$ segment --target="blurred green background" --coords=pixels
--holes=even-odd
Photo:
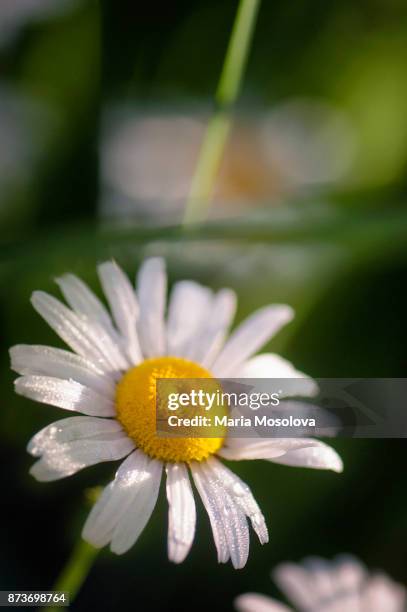
[[[116,467],[113,463],[94,467],[61,482],[40,485],[27,474],[31,461],[24,449],[30,437],[44,425],[65,415],[60,411],[14,396],[6,348],[16,343],[60,344],[31,308],[28,299],[35,288],[57,293],[53,278],[69,270],[82,276],[99,294],[94,265],[113,256],[133,277],[141,260],[150,253],[166,256],[171,280],[192,277],[213,287],[232,286],[239,294],[238,320],[260,306],[273,301],[292,303],[297,319],[269,345],[314,377],[405,376],[407,361],[406,311],[407,229],[407,69],[407,6],[404,0],[263,1],[235,123],[217,183],[210,219],[200,226],[178,227],[238,2],[201,0],[145,3],[66,0],[59,2],[17,0],[0,4],[0,222],[1,444],[0,589],[49,589],[79,535],[87,509],[83,490],[110,481]],[[191,554],[181,566],[170,565],[166,557],[166,504],[163,493],[152,519],[134,549],[119,558],[103,550],[72,610],[228,610],[234,596],[244,591],[276,592],[269,581],[269,569],[279,562],[316,554],[329,557],[347,551],[407,584],[407,497],[404,440],[334,440],[346,464],[343,475],[290,468],[256,461],[231,465],[250,485],[271,527],[271,542],[262,548],[254,540],[247,568],[237,572],[229,566],[218,566],[207,517],[199,504],[198,530]]]

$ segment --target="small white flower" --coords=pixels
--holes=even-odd
[[[18,345],[11,349],[12,368],[22,376],[14,382],[17,393],[47,404],[86,415],[67,418],[53,423],[35,435],[28,445],[28,452],[39,458],[30,471],[39,481],[50,481],[74,474],[83,468],[101,462],[126,458],[120,466],[113,481],[106,487],[93,508],[84,526],[83,537],[97,548],[107,545],[117,554],[124,553],[135,543],[150,517],[157,499],[163,467],[166,473],[166,489],[169,506],[168,553],[172,561],[181,563],[189,552],[195,533],[196,511],[189,471],[209,516],[219,560],[222,564],[230,559],[236,569],[245,566],[249,549],[248,517],[262,544],[269,540],[263,516],[248,486],[219,461],[218,456],[233,460],[261,458],[284,464],[342,471],[342,463],[335,451],[322,442],[312,439],[293,439],[163,438],[155,434],[155,383],[158,378],[249,377],[303,377],[305,392],[312,393],[316,387],[311,380],[295,370],[290,363],[273,354],[252,357],[294,314],[289,306],[277,305],[264,307],[246,320],[225,340],[235,312],[236,297],[233,291],[225,288],[216,293],[192,281],[177,282],[173,287],[166,316],[166,275],[163,259],[152,258],[145,261],[139,270],[136,293],[122,270],[114,262],[105,262],[98,267],[98,273],[111,313],[78,277],[68,274],[56,280],[70,308],[44,292],[33,292],[32,305],[74,352],[43,346]]]
[[[320,558],[307,558],[299,565],[288,563],[280,564],[273,573],[274,580],[299,612],[405,612],[407,601],[405,588],[392,580],[382,572],[371,573],[356,559],[348,555],[342,555],[330,562]],[[291,608],[265,596],[253,592],[239,596],[235,601],[235,607],[238,612],[292,612]]]

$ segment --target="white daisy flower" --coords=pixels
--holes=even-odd
[[[320,558],[307,558],[299,565],[288,563],[280,564],[273,573],[274,580],[299,612],[405,612],[407,603],[406,589],[381,572],[371,573],[354,557],[342,555],[330,562]],[[263,595],[251,593],[239,596],[235,601],[235,607],[238,612],[293,612],[291,608]]]
[[[53,481],[71,475],[86,467],[100,462],[124,459],[114,479],[104,490],[90,513],[83,530],[83,538],[96,547],[108,545],[117,555],[126,552],[136,541],[149,519],[157,500],[163,468],[166,474],[166,490],[169,506],[168,533],[168,555],[176,563],[185,560],[194,539],[196,512],[190,474],[209,516],[219,560],[223,564],[230,559],[236,569],[245,566],[249,549],[248,517],[262,545],[269,540],[264,518],[248,486],[219,461],[219,457],[235,460],[261,458],[283,464],[341,471],[342,463],[335,451],[322,442],[312,439],[290,439],[166,438],[156,436],[155,383],[158,378],[261,377],[303,377],[304,392],[314,393],[314,382],[295,370],[291,364],[273,353],[252,357],[293,315],[292,309],[284,304],[264,307],[248,318],[225,340],[235,312],[236,298],[233,291],[224,288],[216,293],[192,281],[180,281],[173,286],[166,317],[166,277],[164,261],[158,257],[145,260],[139,271],[136,292],[122,270],[113,262],[102,263],[97,270],[111,313],[80,279],[70,273],[56,280],[70,308],[44,292],[33,292],[32,305],[73,352],[45,346],[18,345],[11,349],[12,368],[22,376],[14,382],[17,393],[43,403],[83,414],[58,421],[41,430],[29,443],[28,451],[38,459],[30,471],[39,481]]]

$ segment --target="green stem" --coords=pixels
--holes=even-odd
[[[261,0],[239,0],[239,4],[221,73],[215,96],[216,110],[209,120],[206,132],[203,140],[186,207],[183,223],[187,224],[204,220],[207,215],[214,186],[232,122],[231,111],[238,97],[253,35],[256,20]]]
[[[79,591],[87,576],[99,551],[80,538],[77,543],[56,581],[53,587],[52,591],[63,591],[68,592],[70,605]],[[46,607],[45,612],[61,612],[61,607]]]

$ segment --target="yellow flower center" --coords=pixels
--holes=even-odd
[[[175,432],[165,433],[157,433],[157,416],[160,423],[167,422],[169,416],[190,418],[199,415],[213,420],[215,415],[226,415],[226,409],[215,404],[208,412],[204,407],[179,406],[174,412],[168,408],[168,396],[170,392],[183,392],[187,391],[185,379],[212,379],[210,384],[213,390],[219,389],[218,384],[209,372],[198,364],[181,358],[168,356],[146,360],[128,371],[118,383],[116,391],[116,403],[117,417],[129,436],[141,450],[151,457],[168,462],[180,462],[203,461],[220,449],[224,440],[226,427],[193,427],[193,437],[184,437],[179,427],[174,427]],[[184,379],[178,383],[174,380],[163,382],[164,394],[160,392],[157,400],[157,379]],[[205,437],[198,437],[196,432],[202,433]],[[189,385],[189,390],[197,387]],[[205,384],[207,390],[209,381]]]

